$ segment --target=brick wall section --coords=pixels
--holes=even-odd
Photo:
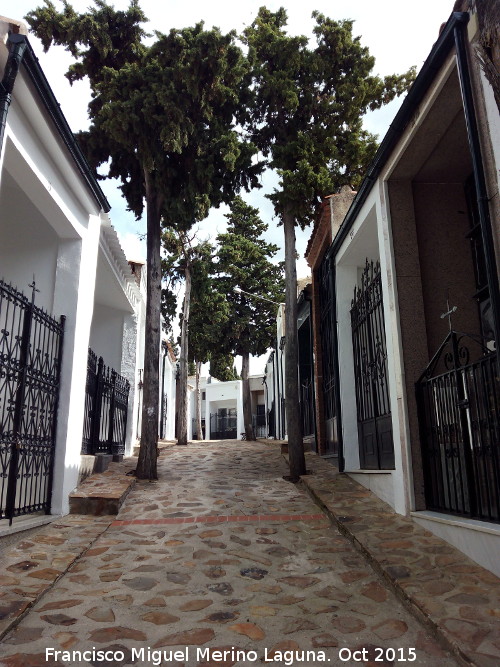
[[[305,257],[311,269],[312,279],[312,316],[314,361],[316,434],[318,453],[322,454],[326,453],[326,444],[323,393],[323,377],[322,352],[320,334],[320,325],[321,321],[319,295],[319,282],[318,278],[319,268],[326,252],[332,243],[334,234],[336,234],[356,194],[350,187],[346,186],[337,194],[326,197],[323,201],[315,223],[311,237],[306,248]]]

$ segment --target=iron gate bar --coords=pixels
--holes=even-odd
[[[237,439],[237,415],[235,414],[222,415],[217,413],[210,414],[210,439]]]
[[[500,523],[500,380],[497,374],[497,353],[487,349],[481,338],[455,331],[450,331],[417,383],[416,390],[421,439],[426,503],[429,509]],[[479,346],[480,357],[472,362],[469,348],[463,343],[465,339]]]
[[[16,289],[0,280],[0,475],[1,479],[0,496],[0,518],[8,518],[11,524],[14,517],[39,511],[50,513],[50,502],[53,478],[53,467],[64,328],[64,315],[58,322],[35,304],[36,285],[34,280],[31,285],[32,293],[30,300]]]
[[[116,458],[124,456],[128,406],[130,383],[113,369],[105,366],[103,358],[99,357],[89,348],[88,353],[85,410],[81,453],[93,455],[100,453],[111,454]]]
[[[351,304],[351,319],[359,442],[360,448],[360,463],[363,468],[372,469],[394,469],[394,452],[392,438],[392,427],[389,390],[387,379],[387,360],[380,263],[366,260],[361,279],[361,285],[355,287],[354,294]]]
[[[322,362],[322,390],[326,443],[327,449],[324,453],[331,454],[339,458],[339,469],[343,470],[344,463],[342,453],[342,435],[341,437],[338,382],[336,324],[335,292],[334,283],[334,267],[333,260],[328,254],[323,258],[318,271],[320,315],[320,327]]]

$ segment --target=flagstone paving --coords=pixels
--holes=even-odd
[[[0,650],[0,664],[6,667],[54,665],[141,665],[166,664],[178,667],[200,667],[263,664],[265,660],[279,664],[388,666],[406,663],[422,666],[457,664],[409,613],[348,539],[333,527],[303,489],[281,479],[288,472],[277,445],[230,441],[165,448],[159,459],[159,482],[137,481],[116,518],[73,515],[40,530],[34,538],[20,543],[7,554],[2,586],[7,602],[13,590],[27,605],[17,625],[4,636]],[[77,651],[93,651],[113,651],[114,659],[102,660],[97,652],[80,660]]]

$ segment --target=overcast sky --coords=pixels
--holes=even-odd
[[[141,5],[150,22],[145,27],[147,31],[157,30],[165,32],[172,28],[186,27],[203,19],[207,27],[218,26],[225,32],[234,29],[239,32],[253,21],[260,6],[265,4],[271,11],[283,6],[287,9],[289,34],[311,34],[314,23],[311,17],[312,10],[317,10],[334,19],[351,19],[355,21],[354,33],[376,58],[374,73],[381,75],[404,72],[413,65],[419,70],[437,38],[440,25],[447,20],[453,8],[453,0],[420,0],[416,3],[392,0],[315,0],[311,3],[300,0],[245,0],[239,3],[232,0],[183,0],[142,0]],[[40,43],[32,36],[30,40],[52,88],[73,131],[84,129],[88,124],[86,110],[89,97],[89,89],[86,83],[80,82],[71,87],[64,76],[71,58],[61,47],[52,47],[48,54],[43,53]],[[105,181],[101,185],[112,207],[110,215],[129,259],[145,259],[145,246],[139,242],[138,235],[145,232],[145,222],[137,221],[128,211],[113,181]],[[270,226],[267,239],[283,247],[282,229],[273,218],[273,208],[263,195],[273,190],[276,181],[271,173],[262,179],[262,188],[243,197],[260,210],[261,216]],[[370,114],[365,120],[365,128],[382,138],[401,103],[398,99],[380,111]],[[29,11],[43,3],[35,0],[0,0],[0,14],[15,19],[22,19]],[[225,228],[224,207],[213,212],[202,225],[202,232],[214,237]],[[297,247],[300,257],[298,264],[298,277],[305,277],[309,272],[303,256],[310,230],[297,230]],[[77,11],[84,11],[91,4],[91,0],[75,0],[72,4]],[[128,0],[116,0],[113,4],[118,9],[128,7]],[[63,6],[57,0],[53,0],[56,6]]]

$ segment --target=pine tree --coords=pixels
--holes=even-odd
[[[226,216],[228,220],[227,232],[217,236],[218,254],[217,270],[220,291],[226,293],[230,311],[224,333],[224,347],[230,354],[242,356],[243,409],[246,439],[250,441],[255,439],[252,423],[251,402],[249,375],[249,355],[260,356],[271,346],[275,336],[276,317],[277,307],[282,298],[284,290],[283,266],[271,262],[278,250],[277,246],[263,241],[262,234],[269,228],[259,217],[258,210],[247,204],[238,196],[232,201],[230,213]],[[236,293],[235,288],[242,291]]]
[[[287,15],[283,7],[275,12],[262,7],[253,23],[243,32],[253,70],[253,103],[249,106],[253,129],[253,140],[267,158],[270,167],[276,170],[280,178],[279,189],[269,196],[284,227],[286,290],[286,319],[285,386],[288,441],[291,480],[296,480],[306,472],[298,405],[298,344],[295,324],[297,316],[295,225],[304,227],[312,222],[316,208],[322,197],[337,191],[342,185],[356,185],[377,148],[375,138],[362,129],[362,117],[366,111],[378,108],[406,90],[414,77],[413,69],[400,76],[394,75],[381,78],[372,74],[374,62],[368,51],[352,33],[353,21],[334,21],[316,12],[314,34],[318,45],[312,49],[306,36],[289,36],[286,31]]]
[[[207,32],[202,24],[164,34],[158,33],[151,47],[142,41],[146,34],[140,25],[146,20],[137,0],[132,0],[127,11],[117,11],[103,0],[96,0],[86,13],[79,14],[65,1],[61,13],[50,0],[45,0],[45,5],[29,13],[26,19],[47,50],[54,44],[64,45],[76,61],[67,72],[70,82],[88,78],[93,98],[89,104],[90,130],[79,137],[91,166],[108,165],[108,177],[118,178],[129,208],[139,219],[145,206],[147,222],[147,289],[142,432],[137,477],[157,479],[157,454],[160,339],[161,277],[160,240],[162,221],[183,232],[207,215],[209,208],[229,199],[243,186],[256,185],[257,164],[250,164],[254,149],[241,141],[235,128],[242,116],[241,94],[246,88],[248,70],[247,63],[232,33],[225,35],[215,28]]]

